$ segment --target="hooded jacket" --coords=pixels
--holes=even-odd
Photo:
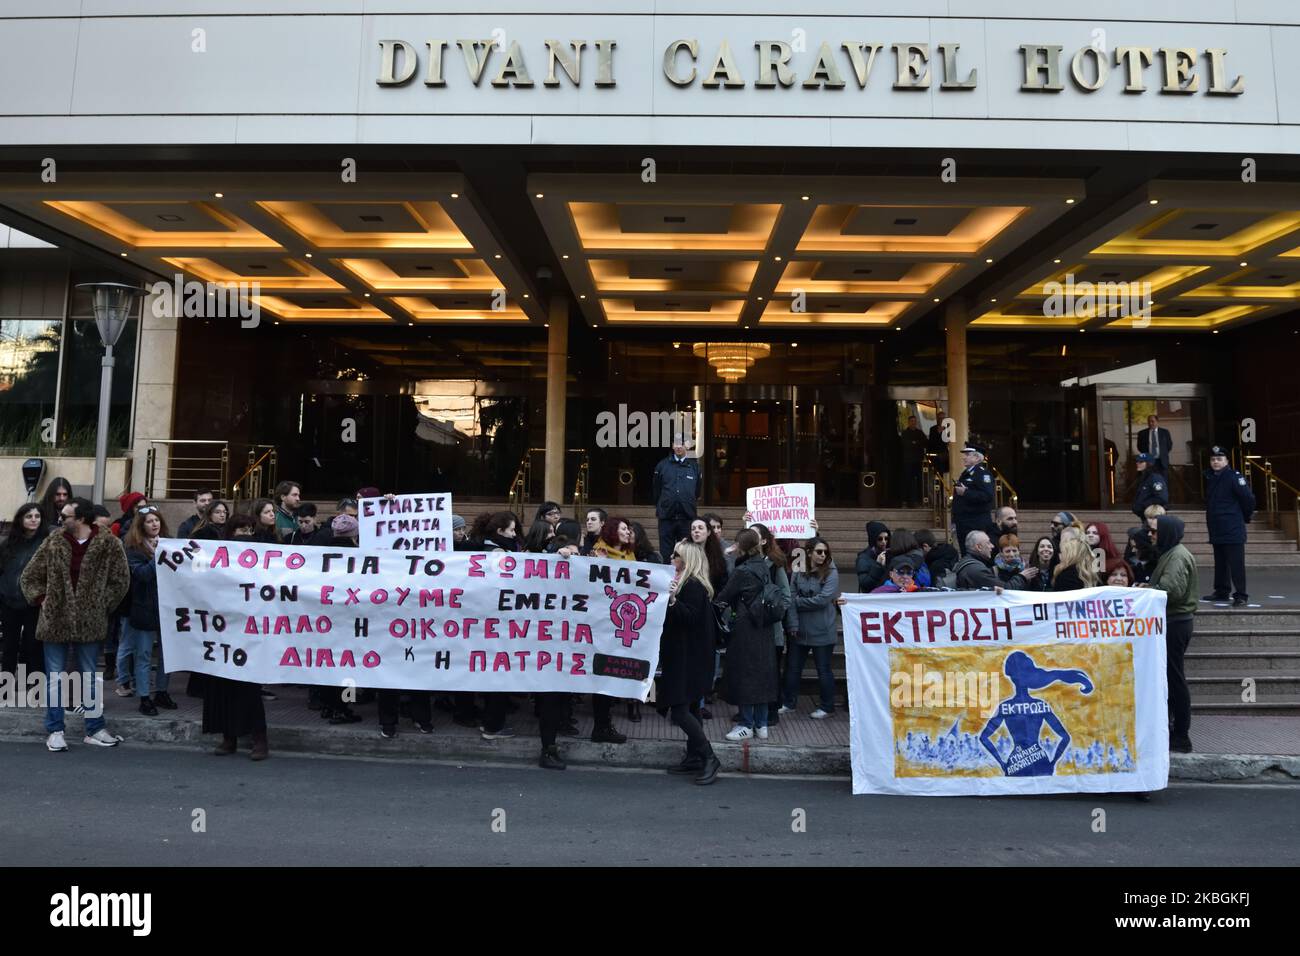
[[[868,547],[858,553],[855,568],[860,592],[869,593],[888,579],[886,568],[877,560],[880,553],[875,543],[880,533],[889,533],[890,529],[883,522],[871,521],[866,524]]]
[[[1165,515],[1157,517],[1157,550],[1159,557],[1150,580],[1150,587],[1165,591],[1167,595],[1166,615],[1168,620],[1190,620],[1198,608],[1199,581],[1195,559],[1187,548],[1181,543],[1184,532],[1184,521],[1176,516]]]
[[[1000,579],[991,561],[986,561],[973,553],[969,553],[956,563],[954,570],[956,574],[956,586],[958,590],[974,590],[1001,587],[1012,590],[1028,590],[1029,586],[1021,574],[1016,574],[1005,580]]]

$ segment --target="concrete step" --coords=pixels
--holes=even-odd
[[[1253,676],[1274,672],[1300,670],[1300,649],[1226,650],[1188,651],[1185,656],[1185,666],[1187,675],[1206,676],[1223,673]]]
[[[1272,630],[1260,630],[1249,632],[1230,630],[1194,628],[1191,647],[1200,650],[1300,650],[1300,634],[1294,631]]]
[[[1300,695],[1294,695],[1269,699],[1257,699],[1255,703],[1245,703],[1240,698],[1240,685],[1236,693],[1230,696],[1220,696],[1198,695],[1196,687],[1192,687],[1192,713],[1209,713],[1248,716],[1300,716]]]
[[[1202,602],[1196,616],[1197,634],[1203,629],[1245,629],[1264,628],[1273,629],[1280,628],[1285,629],[1292,628],[1300,630],[1300,608],[1241,608],[1237,609],[1221,608]]]
[[[1227,673],[1201,673],[1186,676],[1194,697],[1200,695],[1215,699],[1226,698],[1236,693],[1239,699],[1244,689],[1243,681],[1248,678],[1254,681],[1256,702],[1294,698],[1300,701],[1300,671],[1293,672],[1248,674],[1242,675]]]

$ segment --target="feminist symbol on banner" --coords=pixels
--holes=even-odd
[[[626,648],[631,648],[639,636],[639,630],[645,625],[646,619],[647,604],[651,603],[658,597],[657,593],[652,593],[645,597],[635,594],[618,595],[614,589],[608,585],[604,588],[606,595],[611,598],[610,617],[616,628],[615,635]]]
[[[980,735],[980,742],[999,764],[1005,776],[1052,776],[1057,763],[1067,751],[1072,738],[1047,701],[1030,695],[1030,691],[1043,689],[1058,681],[1068,684],[1077,684],[1085,695],[1091,694],[1095,688],[1088,675],[1080,669],[1045,669],[1038,667],[1029,655],[1021,651],[1014,651],[1006,659],[1003,669],[1017,691],[1013,696],[1001,702]],[[1012,745],[1010,753],[1004,756],[993,742],[993,735],[1003,725],[1011,737]],[[1045,723],[1059,739],[1055,748],[1049,755],[1040,737]]]

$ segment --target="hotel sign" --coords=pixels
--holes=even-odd
[[[743,57],[728,39],[705,51],[697,38],[674,39],[664,48],[660,62],[663,76],[674,87],[836,90],[867,89],[873,83],[901,91],[967,92],[978,88],[979,69],[962,64],[960,43],[876,43],[856,40],[822,41],[813,53],[785,40],[756,40]],[[615,55],[619,43],[612,39],[546,39],[528,54],[518,40],[508,41],[501,38],[431,39],[418,43],[400,39],[380,39],[377,84],[381,87],[403,87],[418,80],[431,89],[447,87],[447,72],[463,68],[471,85],[504,88],[616,86]],[[1121,84],[1125,94],[1139,94],[1154,90],[1171,95],[1240,96],[1246,89],[1243,75],[1230,78],[1225,48],[1118,46],[1111,50],[1089,44],[1067,54],[1062,44],[1025,43],[1017,50],[1023,70],[1020,92],[1061,93],[1067,82],[1082,93],[1093,93],[1111,84]]]

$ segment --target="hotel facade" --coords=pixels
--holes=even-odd
[[[82,282],[125,280],[148,290],[116,349],[108,488],[182,498],[197,484],[234,484],[259,460],[321,499],[368,485],[500,502],[522,477],[534,497],[645,504],[665,436],[630,426],[668,412],[695,437],[709,506],[743,505],[745,487],[779,481],[815,481],[820,505],[890,507],[908,497],[900,435],[910,416],[956,441],[979,440],[1022,504],[1123,508],[1134,482],[1135,437],[1155,413],[1174,438],[1169,479],[1175,503],[1195,506],[1210,444],[1223,443],[1300,481],[1300,323],[1300,6],[1284,0],[1101,0],[1056,14],[1029,0],[598,2],[339,0],[0,0],[0,488],[10,509],[23,499],[17,465],[34,453],[55,473],[88,485],[102,351]]]

